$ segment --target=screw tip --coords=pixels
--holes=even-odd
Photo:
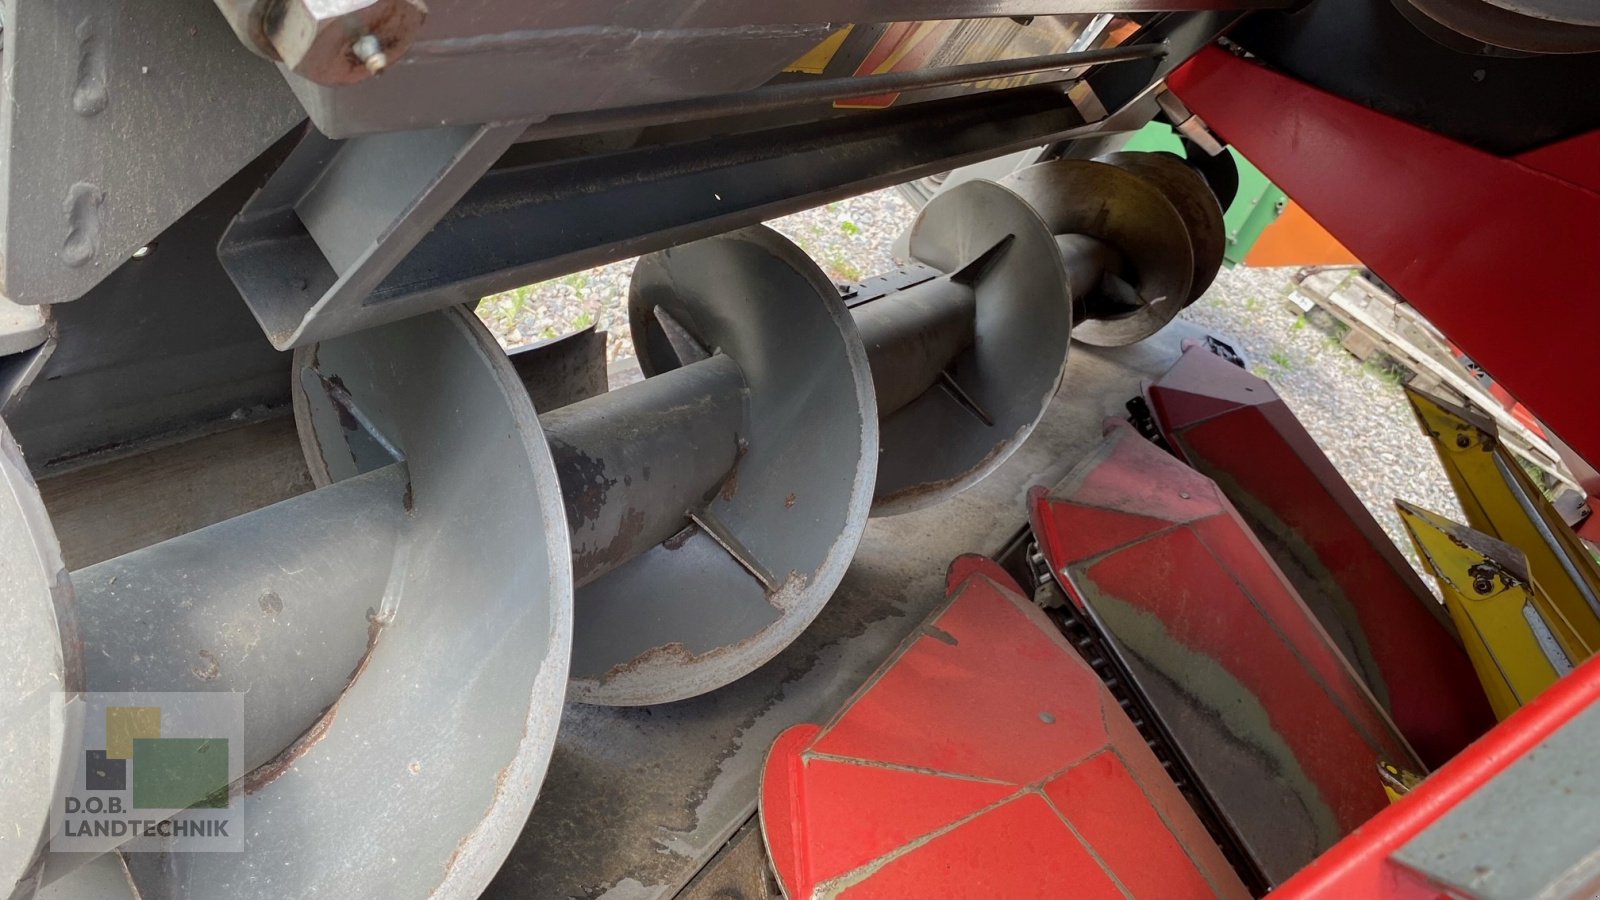
[[[375,75],[383,71],[388,65],[388,60],[377,37],[367,33],[353,43],[352,51],[356,58],[361,61],[367,70]]]

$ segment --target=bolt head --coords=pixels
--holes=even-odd
[[[326,86],[358,83],[391,65],[407,51],[427,14],[427,7],[419,0],[287,0],[284,13],[268,36],[285,68],[296,75]]]

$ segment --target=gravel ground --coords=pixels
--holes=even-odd
[[[1421,573],[1415,552],[1392,505],[1395,498],[1404,499],[1459,522],[1465,518],[1431,445],[1416,424],[1396,377],[1380,369],[1362,364],[1342,348],[1336,339],[1312,326],[1290,302],[1292,269],[1240,269],[1224,270],[1207,293],[1182,315],[1237,348],[1255,374],[1269,381],[1389,535]],[[1433,588],[1433,578],[1424,575],[1423,581]]]
[[[1291,269],[1237,269],[1223,271],[1207,294],[1183,313],[1185,317],[1238,348],[1256,374],[1270,381],[1399,547],[1416,563],[1414,552],[1393,509],[1393,498],[1403,498],[1459,521],[1464,518],[1432,449],[1415,424],[1396,378],[1355,361],[1333,338],[1310,326],[1289,303]],[[626,294],[632,259],[484,299],[478,312],[506,347],[514,347],[594,324],[609,333],[608,358],[613,361],[634,355],[627,327]],[[892,243],[914,216],[914,209],[893,190],[883,190],[776,220],[768,224],[798,243],[834,281],[852,281],[893,268]]]

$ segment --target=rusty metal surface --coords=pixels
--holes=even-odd
[[[541,417],[561,481],[574,560],[574,581],[580,588],[675,536],[690,525],[689,514],[732,480],[736,492],[741,441],[749,434],[746,412],[747,392],[738,363],[726,355],[719,355]]]
[[[1029,485],[1056,480],[1099,440],[1103,417],[1120,413],[1120,399],[1136,391],[1140,380],[1158,376],[1177,358],[1180,338],[1201,336],[1193,327],[1178,322],[1157,339],[1119,349],[1077,348],[1066,376],[1078,388],[1057,398],[1028,439],[991,477],[939,508],[871,521],[842,584],[811,626],[767,665],[710,695],[667,705],[628,709],[568,704],[541,798],[508,861],[484,896],[491,898],[652,898],[673,896],[711,859],[754,810],[759,768],[770,742],[788,725],[829,718],[941,600],[945,566],[961,552],[998,552],[1022,525],[1022,501]]]
[[[607,333],[592,325],[578,331],[513,351],[509,355],[512,364],[534,404],[535,408],[544,414],[606,392],[608,388],[606,356]]]
[[[736,439],[709,458],[736,451],[733,472],[687,513],[693,525],[581,588],[575,599],[576,621],[571,688],[574,697],[591,702],[632,705],[681,699],[722,686],[769,660],[806,627],[838,585],[861,534],[872,494],[877,445],[877,419],[866,357],[837,291],[797,247],[762,225],[641,258],[632,278],[631,311],[680,323],[689,343],[719,354],[654,376],[666,383],[728,367],[744,383],[743,424],[736,436],[708,427],[709,440]],[[691,460],[666,461],[661,483]],[[611,501],[627,505],[630,485],[621,484]],[[649,380],[617,393],[655,391]],[[640,483],[636,489],[643,497],[654,486]],[[586,403],[563,412],[576,415]]]
[[[784,895],[771,870],[767,852],[763,842],[758,819],[752,818],[734,834],[727,844],[695,878],[678,893],[676,900],[784,900]]]
[[[285,414],[93,465],[84,466],[39,479],[39,489],[61,542],[69,570],[77,570],[298,495],[312,489],[291,416]]]
[[[1183,305],[1193,303],[1209,288],[1223,263],[1228,240],[1222,205],[1201,174],[1173,154],[1159,153],[1116,152],[1101,157],[1102,161],[1134,173],[1161,191],[1181,216],[1189,237],[1193,267],[1189,290]]]

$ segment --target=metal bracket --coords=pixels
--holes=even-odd
[[[311,131],[261,191],[247,203],[218,246],[218,256],[272,343],[281,350],[296,347],[410,316],[422,311],[408,304],[386,304],[375,292],[381,283],[525,129],[525,121],[506,124],[456,127],[369,136],[338,143]]]

